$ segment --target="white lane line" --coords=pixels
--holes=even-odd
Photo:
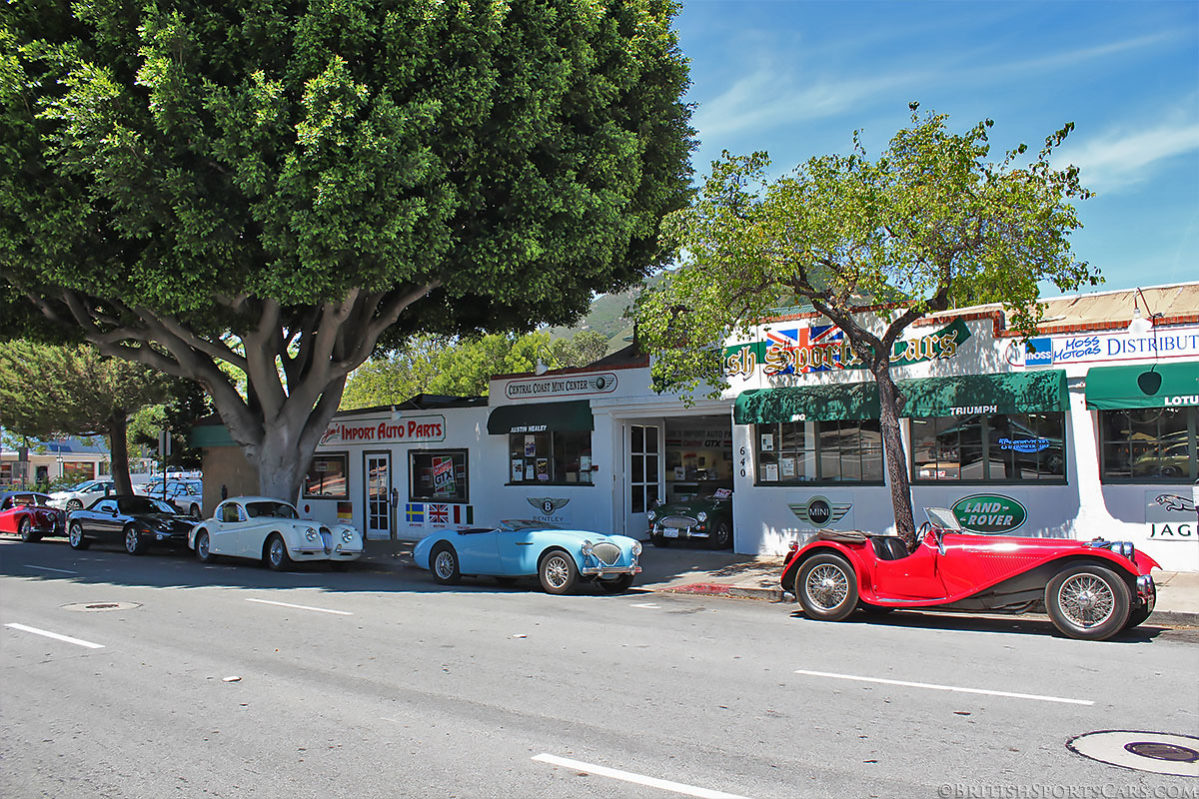
[[[986,695],[1090,706],[1094,705],[1095,701],[1050,696],[961,687],[915,682],[806,670],[801,669],[794,672],[799,674],[881,684],[965,693]]]
[[[312,611],[340,615],[353,615],[352,612],[322,608],[282,602],[251,598],[246,598],[246,601],[258,603]]]
[[[78,574],[78,572],[30,564],[23,564],[28,568],[41,570],[65,574]]]
[[[574,769],[597,775],[704,799],[747,799],[746,797],[646,776],[543,753],[531,758],[536,761]]]
[[[38,635],[84,647],[94,649],[105,648],[104,645],[91,642],[32,627],[17,623],[8,623],[4,626],[14,629]]]
[[[660,607],[654,603],[637,603],[631,605],[631,607],[642,608],[654,609],[658,609]]]

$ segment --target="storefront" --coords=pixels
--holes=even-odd
[[[725,349],[730,388],[717,400],[696,396],[691,403],[652,392],[648,359],[625,353],[582,369],[493,377],[488,398],[419,398],[403,406],[338,414],[320,446],[300,499],[302,510],[319,518],[349,518],[372,538],[416,539],[439,527],[490,524],[510,517],[645,537],[654,503],[732,488],[735,551],[775,555],[821,528],[893,530],[891,497],[884,464],[877,387],[836,328],[811,313],[769,320]],[[1028,343],[1006,327],[998,306],[968,309],[913,324],[895,348],[891,370],[905,398],[901,426],[918,522],[927,506],[951,507],[965,526],[981,533],[1133,540],[1169,569],[1199,570],[1199,545],[1193,489],[1199,474],[1199,313],[1162,313],[1148,332],[1129,332],[1117,309],[1130,292],[1112,292],[1099,320],[1057,312],[1079,298],[1051,300],[1043,333]],[[1199,305],[1199,283],[1170,288],[1190,309]]]

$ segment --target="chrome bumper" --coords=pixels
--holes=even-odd
[[[603,576],[625,574],[637,574],[642,571],[641,567],[636,564],[631,566],[594,566],[584,567],[580,569],[580,574],[590,576],[598,575]]]
[[[1142,575],[1137,577],[1136,586],[1137,598],[1151,613],[1154,608],[1156,601],[1156,588],[1153,578],[1149,575]]]

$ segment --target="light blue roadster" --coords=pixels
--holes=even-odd
[[[517,578],[537,576],[546,593],[563,594],[571,591],[582,581],[593,581],[606,593],[619,593],[628,589],[641,568],[638,564],[643,545],[635,539],[620,535],[607,535],[588,531],[559,529],[531,520],[505,520],[496,528],[448,529],[436,532],[419,541],[413,553],[416,565],[431,571],[436,582],[443,584],[456,584],[463,575],[493,576],[503,583]]]

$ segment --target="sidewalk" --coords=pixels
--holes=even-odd
[[[783,557],[753,556],[685,547],[657,548],[647,544],[641,563],[644,570],[633,585],[640,590],[748,598],[772,601],[795,601],[790,593],[784,593],[778,581],[783,562]],[[1199,573],[1156,570],[1153,575],[1158,591],[1156,608],[1146,623],[1170,626],[1199,626]],[[412,562],[411,553],[414,542],[396,541],[368,541],[362,563],[375,570],[422,572]]]

